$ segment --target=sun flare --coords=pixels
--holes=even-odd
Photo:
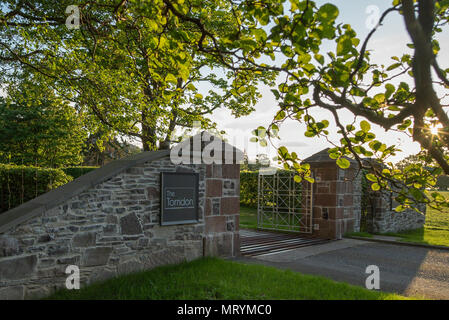
[[[439,131],[440,128],[441,130],[442,126],[441,124],[436,124],[438,125],[432,125],[434,126],[430,127],[430,131],[432,135],[438,135]]]

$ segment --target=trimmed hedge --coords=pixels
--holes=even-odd
[[[259,171],[240,171],[240,204],[251,207],[257,207],[258,195],[258,177]]]
[[[14,165],[4,164],[0,164],[0,213],[7,211],[17,206],[47,192],[71,181],[72,177],[68,175],[61,169],[43,168],[38,167]]]
[[[258,202],[258,180],[259,170],[255,171],[242,170],[240,173],[240,204],[250,207],[257,208]],[[282,169],[278,169],[277,173],[281,176],[293,173],[291,171]],[[294,182],[299,190],[301,187],[301,183]]]
[[[72,177],[75,179],[85,174],[98,168],[100,167],[90,166],[74,166],[72,167],[68,167],[62,168],[60,169],[66,173],[64,174],[66,174]]]

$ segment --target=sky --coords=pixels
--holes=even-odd
[[[247,153],[250,159],[254,159],[258,153],[266,153],[272,158],[276,156],[276,150],[272,147],[263,148],[256,143],[249,142],[251,131],[260,126],[265,126],[269,125],[278,108],[276,101],[269,87],[260,86],[262,97],[255,107],[256,111],[250,115],[235,119],[226,108],[218,110],[212,115],[212,119],[217,122],[219,130],[225,130],[228,141]],[[400,56],[407,51],[412,52],[406,45],[410,41],[401,17],[398,13],[393,13],[387,17],[384,23],[369,41],[368,49],[372,51],[371,61],[380,64],[390,65],[393,61],[389,58],[395,55]],[[335,0],[331,2],[339,8],[340,13],[337,23],[349,23],[356,32],[358,37],[361,41],[360,47],[368,33],[378,7],[380,14],[391,4],[391,0]],[[292,121],[284,123],[280,129],[281,140],[276,142],[275,146],[286,146],[291,151],[295,151],[301,160],[332,145],[323,138],[308,138],[304,136],[306,126]],[[378,126],[372,125],[373,131],[379,140],[389,145],[395,144],[403,151],[390,159],[394,162],[402,159],[408,155],[419,152],[419,145],[403,134],[392,132],[387,132]],[[331,141],[338,141],[341,137],[336,135],[336,130],[329,111],[317,109],[313,114],[317,120],[327,119],[331,124],[329,128]],[[449,36],[447,32],[439,38],[441,49],[440,56],[444,56],[444,52],[449,52]],[[348,112],[343,112],[339,114],[343,123],[350,123],[354,120],[354,116]],[[322,52],[335,51],[335,43],[325,43],[322,48]],[[443,68],[449,67],[448,63],[440,58],[439,64]],[[321,5],[330,1],[317,0],[317,5]],[[358,122],[364,119],[359,117]]]

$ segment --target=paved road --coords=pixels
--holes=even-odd
[[[380,270],[380,290],[388,292],[394,292],[409,296],[422,296],[433,299],[449,299],[449,251],[436,250],[417,247],[379,243],[349,239],[344,239],[325,244],[296,249],[289,251],[250,258],[241,257],[236,260],[248,263],[256,263],[278,267],[309,274],[321,275],[338,281],[342,281],[361,286],[365,286],[365,281],[368,276],[365,272],[367,265],[377,265]]]

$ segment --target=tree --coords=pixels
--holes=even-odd
[[[417,168],[426,167],[432,160],[431,156],[430,156],[425,152],[423,151],[414,155],[410,155],[400,161],[396,165],[397,169],[410,171],[413,168]],[[435,185],[428,187],[442,191],[447,191],[449,187],[449,176],[442,174],[436,177],[436,181]]]
[[[283,81],[272,91],[279,104],[279,110],[270,126],[256,130],[258,141],[266,146],[268,140],[276,138],[281,124],[288,118],[307,125],[306,136],[328,138],[329,119],[318,119],[310,113],[315,109],[327,109],[339,130],[340,143],[330,150],[330,155],[341,168],[348,168],[349,162],[344,156],[352,156],[364,168],[374,162],[362,162],[364,157],[374,158],[385,165],[366,168],[374,171],[369,177],[374,188],[401,190],[395,200],[401,203],[397,210],[414,205],[415,200],[436,205],[449,205],[438,193],[425,194],[424,189],[435,184],[435,177],[444,172],[449,175],[449,160],[445,152],[449,146],[449,119],[444,109],[446,105],[444,91],[449,85],[447,70],[439,64],[439,46],[436,36],[447,28],[449,17],[449,0],[393,0],[390,7],[381,16],[378,24],[362,42],[350,24],[336,24],[339,8],[329,3],[319,6],[311,0],[220,1],[157,0],[150,3],[138,1],[101,2],[101,9],[97,1],[90,1],[85,5],[94,8],[84,19],[86,28],[81,30],[89,33],[91,37],[67,36],[67,44],[84,49],[66,51],[71,53],[67,71],[98,52],[113,52],[127,43],[115,36],[121,35],[126,39],[127,32],[119,32],[121,26],[127,26],[135,18],[146,17],[145,25],[152,26],[148,43],[157,38],[155,49],[163,51],[153,63],[151,70],[171,70],[150,91],[158,94],[148,100],[158,102],[150,112],[153,120],[174,118],[163,108],[178,107],[186,101],[194,103],[183,90],[181,101],[165,99],[167,91],[170,97],[177,97],[177,79],[183,79],[181,66],[176,73],[174,65],[189,66],[189,74],[194,60],[200,57],[229,70],[232,84],[229,91],[233,97],[246,92],[256,75],[263,79],[275,72]],[[124,83],[123,67],[132,68],[134,51],[118,55],[119,59],[111,59],[117,67],[117,73],[103,73],[103,65],[95,64],[95,59],[78,73],[66,74],[72,81],[65,84],[66,89],[77,81],[87,83],[88,97],[97,91],[94,76],[102,79],[108,75],[119,79],[103,89],[99,88],[102,111],[120,116],[122,122],[133,125],[134,109],[120,108],[120,112],[116,112],[115,105],[106,103],[105,99],[111,90],[113,96],[119,96],[112,90]],[[397,53],[389,62],[373,63],[367,46],[374,33],[382,29],[382,23],[393,14],[400,14],[411,40],[412,54]],[[370,124],[376,124],[387,130],[401,131],[420,144],[430,156],[428,165],[396,170],[388,158],[399,150],[394,144],[389,146],[375,138]],[[51,32],[44,36],[35,33],[39,26],[31,28],[25,23],[31,18],[25,5],[18,9],[12,8],[0,18],[8,27],[28,31],[3,33],[11,42],[19,37],[29,42],[30,34],[45,38],[48,48],[53,48],[62,41],[48,42],[47,38],[58,38]],[[13,45],[8,42],[1,57],[5,60],[20,61],[22,65],[36,66],[41,62],[48,66],[48,60],[38,60],[44,56],[59,65],[51,54],[43,55],[36,45]],[[278,150],[280,159],[289,167],[293,167],[310,180],[308,166],[301,163],[297,155],[281,146]],[[124,104],[139,93],[129,86],[116,101]],[[340,117],[342,109],[351,112],[361,122],[351,121],[347,123]],[[324,41],[334,42],[335,50],[326,55],[320,50]],[[32,14],[31,19],[38,25],[42,22],[39,14]],[[36,68],[54,77],[54,69]],[[57,24],[57,19],[52,20],[53,9],[45,20]],[[103,30],[113,31],[109,38],[102,38]],[[159,38],[154,32],[162,36],[164,47],[158,48]],[[187,39],[176,34],[176,30],[186,31]],[[130,37],[131,49],[140,46]],[[225,21],[225,28],[217,28],[218,21]],[[145,119],[141,124],[155,127]],[[136,3],[139,9],[129,12]],[[169,126],[169,120],[164,120],[164,125]],[[130,105],[140,107],[143,103]],[[108,45],[102,48],[103,40]],[[60,72],[65,68],[54,68]]]
[[[259,168],[264,167],[269,167],[270,165],[270,159],[268,155],[266,154],[257,154],[256,157],[256,164]]]
[[[421,152],[417,154],[413,154],[406,157],[397,163],[396,166],[399,170],[403,170],[411,165],[424,166],[426,166],[430,161],[431,163],[431,157],[429,157],[429,155],[424,152]]]
[[[131,155],[136,154],[141,152],[140,148],[122,139],[120,141],[117,136],[109,140],[102,143],[100,148],[97,143],[98,139],[103,134],[99,133],[97,134],[93,134],[89,136],[85,144],[85,148],[83,151],[83,166],[101,166],[115,160]]]
[[[9,96],[5,99],[0,97],[0,163],[9,163],[47,167],[52,168],[79,164],[82,160],[82,149],[86,135],[83,125],[82,116],[76,112],[74,108],[65,102],[51,95],[50,91],[35,87],[28,83],[17,89],[10,88]]]
[[[436,177],[443,172],[449,174],[449,159],[445,152],[449,146],[449,119],[445,111],[445,89],[449,87],[448,70],[439,66],[439,46],[436,36],[446,28],[449,18],[449,1],[403,0],[393,0],[390,8],[381,15],[379,23],[362,42],[357,37],[356,31],[348,24],[336,24],[339,11],[335,5],[328,3],[318,7],[314,1],[291,0],[289,8],[282,0],[273,0],[261,2],[245,1],[236,5],[244,14],[241,20],[242,30],[230,45],[212,40],[209,47],[199,49],[215,55],[220,61],[222,52],[230,53],[234,59],[232,65],[222,61],[231,69],[250,67],[254,72],[273,71],[278,73],[278,79],[286,79],[272,91],[279,103],[279,110],[270,126],[255,131],[259,142],[266,146],[267,139],[277,138],[280,124],[288,119],[307,124],[306,137],[328,137],[329,119],[317,119],[310,113],[314,109],[325,109],[331,113],[341,138],[339,144],[329,150],[329,154],[341,168],[348,168],[350,164],[344,156],[351,156],[356,159],[361,167],[372,171],[368,178],[373,182],[372,188],[376,190],[381,188],[399,190],[396,200],[401,203],[397,210],[413,206],[416,201],[430,203],[434,206],[449,204],[439,193],[426,194],[425,189],[436,184]],[[397,53],[387,65],[372,62],[367,46],[374,33],[381,29],[383,21],[394,13],[400,14],[411,40],[409,46],[414,54]],[[403,170],[397,170],[387,158],[399,151],[395,145],[388,146],[377,139],[371,128],[371,122],[387,130],[399,130],[421,144],[422,150],[430,155],[428,165],[407,167]],[[308,165],[301,163],[296,154],[281,146],[278,150],[280,158],[287,167],[293,167],[306,177],[310,174]],[[352,119],[346,124],[339,114],[341,110],[350,111],[355,117],[364,119],[358,124]],[[320,50],[324,40],[334,42],[336,50],[325,55]],[[376,162],[363,162],[364,157],[376,158]],[[382,166],[371,166],[377,162],[383,162]]]
[[[31,69],[44,75],[49,86],[53,87],[62,96],[86,111],[91,130],[119,133],[141,140],[144,150],[162,148],[177,140],[173,135],[177,128],[191,127],[194,121],[200,121],[204,129],[211,129],[217,125],[207,117],[215,110],[222,107],[229,108],[235,117],[250,114],[259,95],[256,85],[258,79],[272,80],[272,72],[254,73],[243,70],[235,71],[223,69],[221,64],[213,56],[196,49],[206,43],[203,31],[207,28],[209,34],[221,39],[238,28],[238,23],[235,19],[240,14],[232,11],[228,1],[197,1],[186,3],[171,1],[38,1],[29,2],[13,1],[0,15],[0,21],[4,21],[0,46],[4,49],[0,57],[7,67],[14,63],[20,69]],[[81,17],[80,30],[68,30],[65,26],[65,10],[68,5],[78,5]],[[197,19],[205,20],[205,25],[197,25]],[[188,15],[188,19],[179,19]]]

